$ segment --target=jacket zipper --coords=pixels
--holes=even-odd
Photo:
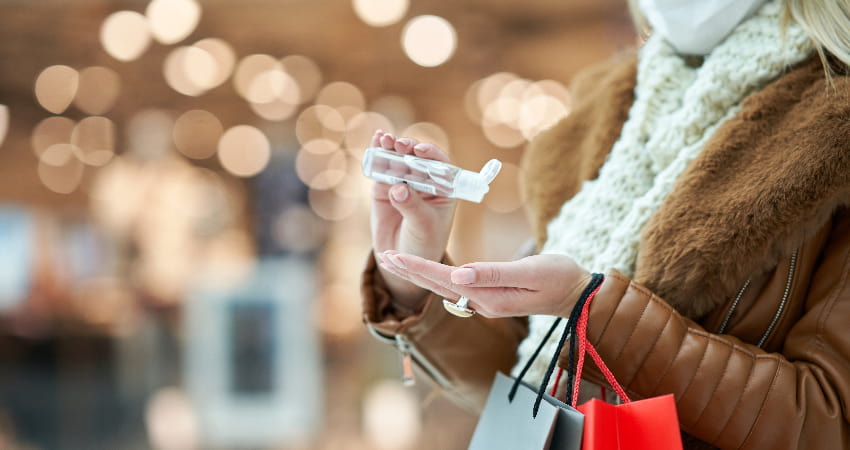
[[[777,311],[767,329],[760,339],[757,345],[759,347],[763,346],[777,324],[786,306],[790,294],[791,286],[796,267],[797,253],[797,249],[791,254],[791,258],[788,275],[781,302]]]
[[[415,384],[415,376],[413,370],[413,361],[417,362],[428,375],[438,383],[441,387],[445,388],[449,387],[449,383],[446,377],[429,362],[402,334],[395,334],[395,340],[396,346],[401,353],[402,359],[402,383],[407,386],[411,386]]]
[[[727,312],[721,325],[717,332],[719,335],[725,332],[729,322],[743,295],[747,289],[751,282],[751,279],[748,279],[738,293],[732,304]]]

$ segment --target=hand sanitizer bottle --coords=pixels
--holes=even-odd
[[[489,189],[489,184],[498,174],[502,165],[499,160],[492,159],[485,164],[480,173],[461,169],[455,166],[442,162],[399,153],[375,147],[366,148],[362,164],[364,175],[378,182],[389,184],[404,183],[419,191],[434,195],[460,199],[480,203]]]

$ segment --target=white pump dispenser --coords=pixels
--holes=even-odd
[[[489,189],[489,184],[498,174],[502,165],[499,160],[492,159],[486,163],[480,172],[467,171],[443,162],[421,158],[375,147],[366,148],[362,164],[363,174],[376,181],[388,184],[404,183],[419,191],[434,195],[460,199],[480,203]]]

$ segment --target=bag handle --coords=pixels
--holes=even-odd
[[[576,333],[579,341],[578,358],[575,368],[575,374],[576,378],[573,384],[571,404],[574,407],[578,395],[579,383],[584,363],[584,355],[586,351],[589,354],[608,382],[625,404],[631,401],[620,384],[600,356],[595,348],[587,339],[586,335],[590,304],[594,298],[590,297],[582,306],[580,317],[576,325]]]
[[[576,323],[582,310],[582,308],[588,301],[598,290],[605,277],[601,274],[593,274],[590,283],[585,287],[575,307],[570,315],[568,323],[562,335],[539,388],[532,412],[534,418],[536,418],[546,387],[557,364],[558,358],[568,336],[575,336]],[[530,368],[534,361],[542,350],[544,346],[560,323],[562,318],[558,317],[554,322],[517,377],[508,395],[509,402],[512,402],[521,381]],[[569,374],[573,374],[572,369]]]

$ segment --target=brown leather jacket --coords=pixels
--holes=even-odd
[[[724,124],[678,181],[675,188],[644,229],[634,279],[610,271],[591,308],[588,337],[633,399],[672,393],[676,399],[682,430],[700,440],[723,449],[850,449],[850,179],[850,78],[838,75],[830,88],[817,57],[799,64],[746,100],[738,116]],[[515,362],[515,349],[527,332],[525,319],[454,318],[441,309],[439,298],[429,298],[418,314],[407,315],[395,310],[371,258],[363,277],[364,320],[375,333],[395,340],[451,398],[473,410],[481,409],[495,370],[508,371]],[[583,180],[594,178],[626,119],[635,82],[635,58],[627,58],[593,69],[575,81],[573,112],[568,118],[536,139],[525,152],[526,203],[539,243],[545,241],[546,225],[567,198],[575,194]],[[591,370],[585,378],[602,383],[599,373]]]

